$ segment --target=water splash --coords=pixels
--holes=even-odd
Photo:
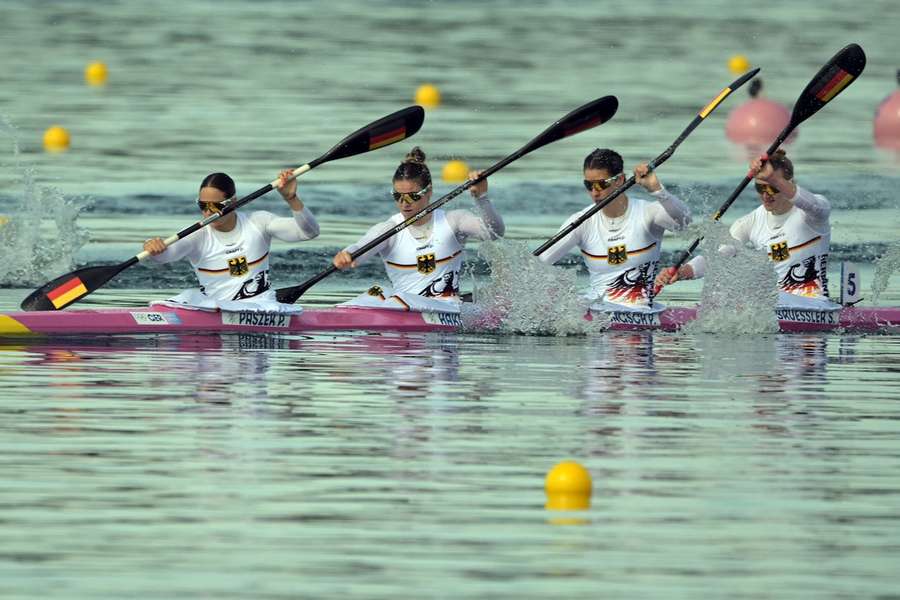
[[[592,321],[585,320],[587,305],[578,290],[577,273],[575,269],[564,269],[545,264],[533,255],[525,243],[506,240],[481,243],[479,254],[490,265],[491,277],[481,284],[476,282],[474,293],[475,305],[465,307],[463,314],[463,328],[468,331],[491,332],[515,334],[558,336],[583,335],[601,332],[609,327],[609,319],[595,314]]]
[[[88,232],[76,224],[78,214],[89,204],[84,196],[66,196],[56,187],[36,184],[36,170],[31,166],[21,164],[17,130],[5,115],[0,115],[0,131],[11,137],[15,167],[21,174],[22,192],[7,199],[8,204],[4,211],[5,224],[0,225],[0,242],[5,252],[3,264],[0,268],[0,286],[20,287],[38,285],[60,274],[73,269],[75,253],[88,241]]]
[[[872,300],[874,304],[878,304],[880,296],[888,286],[891,275],[900,268],[900,244],[891,244],[884,254],[875,261],[874,270],[874,274],[871,288],[873,295]]]
[[[775,273],[765,253],[742,245],[730,236],[728,228],[719,223],[704,221],[693,226],[704,239],[699,248],[708,261],[698,312],[698,318],[683,328],[686,333],[710,332],[715,333],[744,334],[775,333],[779,330],[774,310],[778,299]]]

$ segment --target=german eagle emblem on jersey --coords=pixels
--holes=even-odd
[[[240,256],[228,260],[229,276],[238,277],[243,276],[249,272],[249,267],[245,256]]]
[[[788,259],[790,255],[790,252],[786,240],[781,242],[775,243],[770,245],[770,251],[771,259],[775,262],[781,262]]]
[[[607,255],[608,264],[613,265],[621,264],[626,262],[628,258],[628,254],[625,245],[616,245],[618,246],[609,247]]]
[[[435,254],[431,253],[417,256],[417,271],[424,274],[432,273],[436,268],[436,263]]]

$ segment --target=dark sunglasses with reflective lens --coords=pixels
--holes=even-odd
[[[771,196],[774,196],[780,192],[770,185],[757,182],[755,182],[755,187],[756,191],[760,194],[767,194]]]
[[[614,184],[621,174],[621,173],[605,179],[597,180],[583,180],[583,184],[586,190],[590,192],[594,190],[598,191],[607,189]]]
[[[425,196],[431,187],[431,183],[417,192],[406,192],[402,193],[395,190],[392,193],[393,197],[396,202],[402,202],[407,204],[411,204],[418,201]]]
[[[197,204],[201,211],[214,212],[219,213],[223,212],[227,205],[227,203],[235,198],[235,195],[220,202],[213,202],[205,201],[198,199]]]

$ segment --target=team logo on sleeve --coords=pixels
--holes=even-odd
[[[374,297],[378,297],[384,300],[383,289],[377,285],[373,285],[367,290],[367,294]]]
[[[239,256],[228,260],[229,275],[235,277],[243,276],[249,272],[249,267],[245,256]]]
[[[436,263],[435,254],[431,253],[417,256],[417,271],[423,274],[428,274],[432,272],[436,269]]]
[[[625,245],[618,245],[613,247],[609,247],[607,255],[608,264],[612,265],[616,265],[624,263],[628,260],[628,254]]]
[[[770,245],[770,253],[771,259],[775,262],[781,262],[787,260],[790,256],[790,252],[786,240],[781,242],[775,243]]]

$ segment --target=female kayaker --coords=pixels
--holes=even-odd
[[[280,173],[278,190],[293,213],[292,217],[278,217],[267,211],[255,211],[249,214],[234,211],[166,248],[159,237],[145,241],[144,247],[156,262],[165,263],[187,258],[193,266],[200,284],[200,289],[187,290],[167,302],[205,308],[222,308],[234,310],[268,310],[292,312],[300,308],[278,303],[269,281],[269,255],[272,238],[288,242],[297,242],[315,238],[319,232],[318,223],[297,195],[297,181],[291,178],[292,171],[288,169]],[[235,182],[225,173],[212,173],[201,182],[197,204],[204,218],[223,210],[224,202],[236,198]]]
[[[634,168],[635,180],[653,197],[653,201],[630,197],[622,194],[584,222],[540,256],[542,261],[553,265],[572,249],[579,249],[590,275],[590,290],[587,296],[593,310],[660,312],[664,307],[654,302],[654,281],[658,268],[663,232],[679,230],[690,222],[689,209],[679,198],[664,188],[657,177],[643,162]],[[584,186],[595,204],[599,204],[625,182],[623,157],[611,149],[596,149],[583,160]],[[560,229],[564,228],[588,209],[570,216]]]
[[[766,252],[774,264],[779,290],[778,307],[833,310],[840,307],[828,299],[827,263],[830,244],[830,203],[824,196],[810,192],[794,183],[794,166],[783,150],[779,150],[770,157],[763,155],[750,164],[750,173],[755,179],[755,187],[761,203],[755,210],[735,221],[730,228],[730,234],[736,240]],[[698,256],[675,271],[671,268],[664,269],[657,278],[657,285],[666,285],[681,279],[693,279],[702,277],[706,269],[706,257]],[[719,250],[724,254],[734,254],[734,249],[726,246]]]
[[[351,256],[357,249],[428,207],[433,192],[431,174],[425,162],[425,153],[415,146],[394,172],[392,193],[398,212],[387,220],[373,226],[360,240],[337,253],[332,262],[339,270],[355,267],[377,255],[381,257],[391,283],[390,287],[373,286],[368,292],[345,304],[422,311],[459,312],[459,281],[463,260],[463,248],[467,239],[492,240],[504,235],[505,224],[487,197],[488,184],[486,180],[470,187],[479,215],[464,209],[448,211],[436,209],[355,260]],[[470,178],[477,177],[479,172],[471,172]]]

